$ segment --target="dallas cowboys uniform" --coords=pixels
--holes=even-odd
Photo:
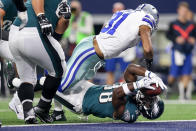
[[[149,14],[141,10],[124,10],[114,14],[110,21],[108,23],[101,31],[99,35],[87,37],[80,42],[74,50],[72,55],[68,62],[67,70],[65,76],[61,83],[61,87],[57,89],[59,90],[57,91],[62,92],[67,89],[71,87],[81,80],[86,78],[86,80],[91,79],[99,68],[104,64],[103,60],[99,58],[95,51],[93,44],[94,37],[97,37],[96,38],[98,45],[104,56],[104,59],[107,59],[115,57],[125,50],[134,46],[140,41],[139,30],[139,26],[144,25],[148,26],[152,31],[154,30],[155,26],[155,21],[153,17]]]

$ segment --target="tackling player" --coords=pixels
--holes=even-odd
[[[37,122],[35,115],[39,117],[42,121],[47,122],[53,122],[49,114],[49,110],[51,106],[51,102],[54,95],[60,83],[63,74],[66,68],[66,64],[63,51],[60,45],[57,40],[63,33],[67,27],[69,22],[70,14],[70,7],[68,6],[66,1],[56,0],[57,1],[49,0],[44,4],[44,9],[42,14],[37,15],[35,10],[35,13],[30,0],[26,2],[27,11],[29,20],[27,24],[24,29],[19,31],[19,26],[22,22],[17,17],[14,23],[11,27],[9,37],[10,43],[9,47],[14,57],[16,63],[19,76],[22,82],[18,90],[18,95],[23,106],[25,122],[31,124],[36,124]],[[32,101],[33,101],[34,94],[33,88],[37,81],[36,72],[35,68],[37,64],[48,70],[49,74],[46,78],[46,80],[43,86],[42,95],[37,107],[33,109]],[[55,31],[53,35],[47,33],[48,29],[48,22],[50,26]],[[40,0],[36,2],[41,2]]]
[[[105,59],[107,59],[115,57],[125,50],[134,46],[141,40],[142,41],[147,67],[149,70],[152,64],[153,52],[151,40],[151,35],[157,28],[159,17],[158,12],[155,7],[149,4],[143,4],[134,10],[125,10],[115,13],[111,19],[105,27],[101,31],[99,35],[87,37],[80,42],[74,50],[72,55],[68,62],[67,70],[62,82],[61,83],[61,88],[57,88],[59,92],[63,92],[73,86],[81,80],[83,79],[88,80],[92,78],[96,72],[103,64]],[[160,85],[163,89],[166,86],[160,82]]]

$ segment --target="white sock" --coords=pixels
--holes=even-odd
[[[191,100],[192,96],[193,84],[193,83],[194,82],[190,81],[187,86],[186,95],[187,99],[190,100]]]
[[[57,111],[62,111],[63,109],[63,108],[62,104],[58,102],[58,101],[54,99],[54,110]]]
[[[184,88],[185,90],[184,85],[182,82],[179,82],[178,89],[179,87],[179,98],[180,100],[184,100]]]

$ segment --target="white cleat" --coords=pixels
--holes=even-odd
[[[14,96],[10,102],[9,103],[9,108],[16,113],[18,119],[23,120],[24,120],[23,108],[21,103],[18,97],[17,92],[14,94]]]

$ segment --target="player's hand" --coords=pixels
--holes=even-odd
[[[155,79],[154,80],[156,84],[156,87],[160,86],[162,90],[167,90],[167,86],[163,83],[162,79],[159,77],[154,73],[150,71],[146,70],[145,75],[145,77],[147,77],[151,79]]]
[[[52,25],[46,17],[44,13],[40,14],[37,16],[39,24],[40,24],[41,30],[44,35],[51,35],[53,31]]]
[[[28,18],[27,11],[22,12],[18,11],[18,17],[21,21],[21,23],[19,27],[19,30],[22,30],[26,25],[28,21]]]
[[[153,86],[152,88],[151,84],[157,83],[156,82],[154,79],[147,78],[149,77],[145,77],[140,80],[135,82],[133,82],[133,86],[135,90],[145,89],[144,88],[146,89],[155,90]]]
[[[69,5],[68,5],[66,0],[63,0],[63,1],[59,3],[58,8],[57,6],[56,14],[58,18],[63,17],[66,19],[70,19],[71,17],[71,10]]]
[[[149,70],[151,70],[152,65],[153,61],[153,59],[144,59],[144,60],[146,63],[146,68]]]

